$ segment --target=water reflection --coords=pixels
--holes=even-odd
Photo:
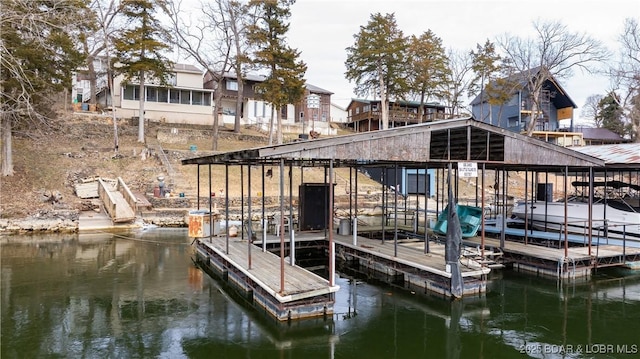
[[[100,358],[116,357],[229,358],[334,358],[341,357],[402,358],[427,357],[450,358],[511,358],[526,355],[534,357],[592,357],[586,354],[526,352],[545,345],[556,348],[597,343],[616,345],[638,345],[640,326],[640,279],[638,275],[612,270],[600,272],[594,280],[581,284],[559,285],[555,281],[507,272],[493,278],[486,296],[451,302],[438,297],[399,292],[389,287],[369,284],[359,279],[339,277],[333,317],[277,324],[265,314],[250,307],[221,281],[213,280],[193,265],[191,245],[184,230],[152,230],[121,235],[33,237],[16,237],[2,242],[1,280],[2,358],[46,357],[50,356]]]

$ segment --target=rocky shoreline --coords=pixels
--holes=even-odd
[[[92,213],[87,207],[82,210],[72,209],[58,209],[54,207],[48,209],[41,209],[36,213],[25,218],[0,218],[0,235],[6,235],[36,233],[75,233],[81,231],[82,213]],[[133,223],[126,225],[127,229],[151,225],[159,227],[173,228],[188,227],[188,216],[190,211],[195,209],[195,200],[183,197],[153,198],[149,198],[152,207],[139,210],[137,220]],[[239,220],[241,216],[241,202],[239,198],[231,198],[230,220]],[[345,218],[349,216],[348,202],[344,203],[336,203],[336,210],[335,215],[340,218]],[[358,215],[380,215],[381,208],[375,205],[370,207],[359,208]],[[276,211],[277,206],[275,197],[267,200],[269,213]],[[379,196],[366,196],[369,204],[379,201]],[[104,225],[102,229],[118,229],[117,225]],[[259,220],[260,214],[256,211],[254,220]],[[93,211],[99,214],[100,208],[96,206]],[[214,202],[219,211],[222,206]],[[200,203],[204,203],[206,199],[202,198]]]

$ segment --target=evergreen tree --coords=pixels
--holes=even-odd
[[[602,123],[602,127],[607,129],[621,136],[625,136],[625,124],[622,117],[623,113],[619,101],[618,96],[613,92],[611,92],[601,99],[598,104],[598,112],[596,118],[596,122]]]
[[[296,2],[292,0],[275,0],[271,1],[253,0],[248,5],[255,10],[256,18],[253,26],[249,27],[247,36],[250,44],[255,48],[252,61],[257,67],[267,69],[269,73],[264,81],[256,86],[263,99],[272,104],[277,116],[277,144],[283,143],[281,110],[282,106],[300,101],[304,95],[305,83],[304,77],[307,68],[305,63],[299,59],[300,55],[299,51],[291,48],[287,45],[285,36],[289,29],[287,21],[291,14],[290,7]],[[273,114],[270,123],[270,131],[269,142],[272,138]]]
[[[430,29],[418,37],[414,36],[410,36],[408,50],[410,65],[410,93],[417,95],[420,100],[420,105],[418,114],[419,122],[423,122],[425,102],[434,97],[439,99],[444,97],[443,91],[445,91],[449,73],[448,60],[445,50],[442,44],[442,40],[438,37]]]
[[[347,70],[345,74],[348,80],[355,82],[354,93],[359,96],[365,96],[372,92],[380,98],[381,104],[381,120],[383,129],[388,128],[389,116],[388,102],[391,95],[398,98],[402,97],[408,92],[407,73],[407,52],[408,42],[396,23],[395,14],[388,14],[384,15],[377,13],[371,15],[368,24],[360,27],[360,32],[354,35],[355,41],[354,45],[347,48],[347,59],[345,63]]]
[[[168,78],[172,70],[172,63],[163,55],[163,51],[169,49],[169,35],[155,16],[155,7],[161,8],[165,7],[164,0],[124,0],[121,5],[121,12],[129,21],[131,27],[125,30],[115,38],[114,43],[118,63],[115,67],[115,71],[124,75],[124,84],[137,83],[139,87],[139,121],[138,142],[145,142],[144,119],[145,91],[145,83],[149,75],[162,86],[168,86]]]
[[[35,135],[41,128],[49,126],[50,122],[56,115],[53,109],[56,96],[64,89],[71,88],[71,74],[82,62],[82,57],[75,46],[74,37],[78,35],[77,28],[83,24],[86,7],[84,1],[60,0],[7,0],[0,3],[0,130],[2,137],[2,175],[14,175],[12,156],[12,131],[19,130]]]

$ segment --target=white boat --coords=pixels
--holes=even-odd
[[[638,198],[631,198],[627,196],[612,196],[621,192],[610,189],[618,190],[626,187],[640,191],[640,186],[614,181],[606,182],[607,198],[594,198],[592,205],[592,218],[591,225],[593,237],[612,238],[640,241],[640,209]],[[527,220],[530,226],[538,230],[547,230],[564,231],[566,227],[568,233],[586,234],[589,223],[589,204],[586,197],[578,196],[569,199],[566,204],[566,219],[565,215],[565,202],[530,201],[517,203],[512,212],[512,217],[522,220]],[[574,182],[573,186],[588,186],[587,182]],[[605,187],[605,182],[595,182],[594,187]]]

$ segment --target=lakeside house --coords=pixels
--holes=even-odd
[[[451,118],[446,112],[446,106],[433,102],[421,104],[416,101],[389,101],[388,105],[389,113],[389,128]],[[381,119],[381,100],[352,99],[347,108],[347,126],[357,132],[364,132],[378,130],[382,128]],[[422,118],[419,117],[420,107],[422,107]]]
[[[567,93],[553,76],[545,81],[538,95],[540,104],[538,111],[534,111],[533,95],[529,80],[533,77],[540,76],[543,67],[537,67],[490,83],[471,101],[472,115],[476,120],[487,123],[518,133],[526,133],[530,122],[535,120],[535,126],[531,136],[536,138],[565,147],[584,145],[582,133],[574,130],[573,122],[574,110],[577,106]],[[490,93],[494,91],[506,92],[507,98],[501,101]],[[571,122],[569,128],[564,128],[559,124],[562,120]]]
[[[169,86],[162,86],[156,81],[149,79],[145,85],[145,119],[156,122],[181,124],[212,125],[214,93],[218,90],[222,92],[220,103],[222,115],[220,124],[234,124],[236,114],[236,101],[238,97],[238,80],[235,75],[228,73],[224,75],[222,85],[219,90],[211,75],[192,65],[177,63],[173,65],[173,72],[169,77]],[[77,104],[76,110],[91,111],[114,110],[118,118],[134,118],[139,116],[139,85],[134,79],[125,84],[124,75],[118,75],[114,80],[113,97],[108,93],[106,58],[98,57],[92,63],[96,76],[95,82],[96,106],[91,103],[91,77],[87,68],[81,68],[73,75],[71,96],[72,102]],[[333,106],[331,102],[332,92],[307,83],[303,99],[297,103],[281,107],[283,131],[294,133],[308,133],[312,130],[324,135],[336,134],[336,130],[331,124],[332,118],[331,113]],[[271,104],[265,102],[256,90],[256,85],[264,80],[264,76],[248,74],[243,79],[243,100],[240,111],[241,125],[255,125],[267,131],[271,115]]]
[[[311,131],[315,131],[323,135],[336,134],[336,130],[331,127],[331,92],[306,82],[303,98],[297,103],[284,106],[280,108],[283,132],[307,134]],[[242,103],[240,109],[241,125],[253,125],[268,131],[272,110],[271,104],[263,100],[261,94],[256,90],[256,86],[265,80],[265,76],[249,74],[243,77]],[[220,89],[221,93],[222,121],[226,124],[234,124],[237,110],[236,102],[240,95],[237,76],[227,72],[223,77]],[[213,89],[217,86],[211,74],[205,74],[204,81],[204,88]]]

